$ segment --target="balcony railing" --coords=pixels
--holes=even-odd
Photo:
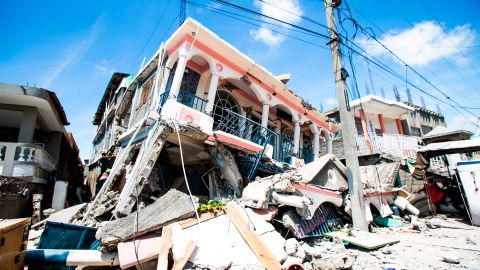
[[[0,174],[7,176],[39,176],[40,172],[35,171],[38,167],[49,173],[56,168],[56,162],[41,146],[33,144],[0,142]]]
[[[299,155],[298,155],[300,159],[303,159],[305,163],[309,163],[313,161],[314,160],[314,156],[313,149],[311,146],[307,146],[309,147],[299,148]]]
[[[397,134],[385,134],[379,135],[372,133],[368,135],[371,143],[372,144],[368,145],[365,139],[365,135],[357,135],[356,139],[359,155],[365,155],[379,153],[389,153],[394,155],[407,157],[411,158],[415,158],[416,153],[418,149],[418,142],[416,137],[408,136]]]
[[[251,120],[246,118],[239,114],[229,110],[218,107],[216,107],[213,114],[214,122],[213,130],[216,131],[220,130],[225,132],[236,136],[253,142],[263,146],[270,142],[270,138],[276,133]]]
[[[164,93],[160,94],[159,99],[159,105],[158,112],[162,111],[161,110],[161,109],[168,99],[170,92],[171,91],[165,91]]]
[[[203,99],[188,92],[184,91],[180,91],[180,92],[177,99],[178,102],[196,110],[199,111],[203,112],[205,108],[207,101],[206,99]]]
[[[286,162],[288,157],[292,156],[293,155],[294,145],[293,141],[292,141],[286,137],[279,134],[275,133],[271,141],[273,141],[271,143],[274,149],[273,158],[279,161]]]

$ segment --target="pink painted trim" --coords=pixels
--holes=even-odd
[[[304,186],[297,184],[292,184],[293,186],[294,187],[300,190],[305,190],[314,192],[337,198],[341,198],[341,195],[334,192],[311,186]]]
[[[194,46],[202,50],[206,53],[215,58],[220,62],[221,62],[237,72],[246,75],[247,71],[238,66],[234,63],[213,50],[208,47],[204,44],[197,40],[196,39]],[[176,50],[185,42],[193,43],[193,38],[185,33],[184,37],[179,40],[168,52],[169,57]],[[276,96],[286,104],[295,109],[298,113],[303,114],[304,110],[295,104],[288,98],[277,92]],[[325,122],[321,120],[310,115],[306,115],[306,117],[315,123],[330,131],[332,131],[329,125]],[[265,84],[250,76],[249,75],[250,80],[260,86],[269,93],[272,94],[276,91],[271,87]]]
[[[210,65],[206,64],[202,66],[190,60],[188,61],[187,62],[187,67],[191,68],[200,73],[202,73],[208,70],[209,70],[209,66]]]
[[[215,135],[216,139],[224,143],[235,145],[253,152],[258,152],[262,150],[262,148],[255,144],[255,143],[247,141],[236,136],[230,134],[226,135],[226,133],[222,132],[214,132],[214,137]]]

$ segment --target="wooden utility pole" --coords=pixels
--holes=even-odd
[[[326,19],[330,34],[331,39],[329,43],[331,48],[336,88],[336,93],[338,100],[338,107],[340,115],[342,127],[342,134],[344,150],[344,155],[346,160],[347,170],[347,174],[351,204],[352,218],[354,228],[358,228],[362,230],[368,230],[368,226],[366,219],[363,191],[363,187],[360,176],[359,166],[356,145],[354,124],[353,119],[347,110],[346,101],[346,80],[347,74],[343,67],[340,50],[340,40],[337,34],[335,19],[333,10],[340,4],[341,0],[325,0]]]

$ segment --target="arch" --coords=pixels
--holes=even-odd
[[[279,108],[288,113],[292,116],[292,122],[295,121],[299,121],[298,113],[290,107],[285,105],[282,103],[277,102],[273,102],[271,107],[274,108],[278,107]],[[275,100],[274,98],[273,100]]]
[[[221,88],[216,90],[216,95],[213,108],[213,115],[214,123],[213,130],[220,130],[232,134],[238,134],[241,128],[242,124],[240,118],[236,116],[240,113],[240,107],[238,102],[232,94],[228,90]]]
[[[222,88],[218,88],[216,94],[214,104],[214,111],[218,108],[225,109],[240,114],[240,107],[239,103],[235,97],[227,90]]]

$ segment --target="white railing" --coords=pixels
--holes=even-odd
[[[39,167],[49,172],[55,169],[57,163],[55,159],[49,155],[44,148],[38,145],[33,144],[0,142],[0,164],[1,170],[0,174],[7,176],[13,176],[13,170],[16,164],[32,164],[39,165]]]
[[[388,134],[378,135],[371,133],[369,135],[370,143],[369,145],[365,139],[365,135],[357,135],[356,140],[359,154],[364,155],[380,153],[385,153],[408,158],[415,158],[418,147],[418,141],[416,137],[396,134]]]

